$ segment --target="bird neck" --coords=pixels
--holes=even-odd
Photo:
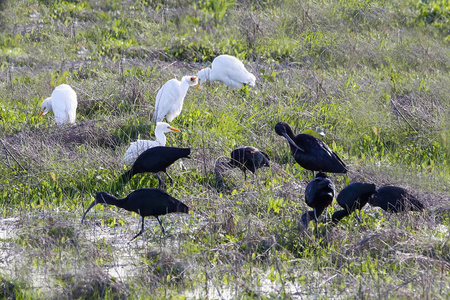
[[[52,98],[50,97],[46,99],[45,99],[43,103],[42,102],[42,106],[45,106],[46,108],[44,112],[44,114],[48,113],[48,112],[52,111]]]
[[[123,201],[124,199],[117,198],[105,192],[103,192],[96,196],[97,203],[103,204],[105,203],[111,205],[117,206],[118,207],[123,208],[124,201]]]
[[[337,223],[342,219],[350,214],[345,208],[344,210],[340,210],[336,212],[332,215],[332,219],[333,223]]]
[[[292,139],[296,138],[295,137],[295,136],[291,127],[290,126],[286,126],[285,129],[286,134]]]
[[[181,81],[180,87],[182,91],[181,92],[180,94],[182,95],[186,94],[188,89],[189,89],[190,85],[190,81],[189,78],[191,77],[187,76],[184,76]]]
[[[156,141],[162,146],[164,146],[166,143],[166,138],[164,132],[160,129],[158,127],[155,131],[155,133]]]
[[[205,82],[207,80],[211,80],[210,77],[211,68],[208,67],[203,69],[198,72],[197,76],[199,79],[201,84]]]

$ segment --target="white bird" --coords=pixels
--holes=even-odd
[[[172,79],[168,81],[161,87],[156,96],[155,109],[152,119],[152,121],[161,122],[165,117],[168,122],[170,122],[179,115],[182,109],[185,96],[189,87],[197,85],[198,81],[197,77],[193,76],[183,76],[180,82],[176,79]]]
[[[146,150],[153,147],[160,146],[165,146],[166,142],[166,138],[164,133],[174,131],[179,132],[181,131],[171,126],[167,123],[163,122],[157,122],[157,125],[155,129],[155,134],[156,140],[138,140],[131,143],[129,147],[126,151],[123,158],[123,162],[128,165],[132,165],[140,154]]]
[[[76,119],[77,97],[75,92],[68,84],[62,84],[57,86],[52,93],[51,97],[44,100],[41,105],[41,111],[38,118],[46,114],[50,111],[53,111],[57,125],[61,126],[69,123],[74,124]]]
[[[212,63],[210,68],[205,68],[199,71],[197,75],[199,83],[197,87],[203,83],[207,80],[214,81],[221,81],[229,87],[236,88],[242,88],[243,85],[255,86],[256,77],[252,73],[248,72],[244,65],[240,60],[233,56],[227,55],[220,55],[214,59]]]

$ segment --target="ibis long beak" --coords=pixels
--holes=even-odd
[[[97,200],[94,200],[87,209],[84,213],[82,217],[81,223],[83,223],[86,215],[90,209],[96,205],[97,204]]]
[[[169,129],[173,131],[180,132],[180,130],[176,128],[172,127],[168,127]]]
[[[301,148],[288,136],[286,132],[282,132],[283,136],[288,140],[288,142],[298,149],[299,151],[304,152],[305,152],[305,150]]]
[[[197,91],[200,85],[200,83],[201,79],[199,77],[198,82],[198,83],[196,87],[196,91]]]
[[[44,109],[43,109],[38,116],[39,119],[44,112]]]

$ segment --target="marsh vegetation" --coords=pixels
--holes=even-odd
[[[446,299],[450,293],[450,165],[449,1],[378,0],[358,1],[204,0],[200,1],[108,0],[21,0],[0,2],[0,233],[0,299],[160,299],[371,298]],[[118,188],[116,181],[125,170],[121,160],[129,144],[137,139],[153,139],[155,125],[151,120],[157,91],[167,80],[197,73],[221,53],[237,56],[256,77],[256,86],[234,91],[214,81],[188,91],[181,114],[170,124],[182,132],[167,135],[167,146],[191,147],[191,157],[170,167],[174,184],[166,183],[166,192],[190,206],[191,213],[162,216],[166,232],[164,237],[155,219],[147,218],[144,234],[129,244],[128,241],[138,230],[140,216],[112,207],[96,206],[81,225],[81,216],[97,192],[105,191],[121,198],[142,187],[157,187],[159,181],[151,174],[136,175],[127,185]],[[367,205],[361,212],[361,222],[354,213],[333,227],[330,216],[340,208],[334,201],[318,224],[303,229],[299,217],[308,209],[304,201],[304,187],[313,179],[312,174],[295,163],[285,139],[275,134],[274,125],[282,120],[290,124],[295,132],[320,129],[325,133],[324,141],[347,163],[349,176],[329,174],[338,191],[356,181],[404,187],[425,204],[425,212],[391,214]],[[69,83],[78,95],[77,125],[57,127],[51,113],[38,119],[41,103],[58,84]],[[219,177],[214,171],[216,162],[228,161],[231,150],[251,145],[269,154],[270,166],[245,175],[238,168],[226,170]]]

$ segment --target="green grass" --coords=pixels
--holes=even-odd
[[[33,299],[67,298],[82,299],[174,299],[233,298],[243,299],[300,298],[447,298],[449,290],[450,113],[449,39],[449,1],[231,1],[225,0],[179,1],[130,0],[72,1],[35,0],[31,1],[6,1],[0,5],[0,137],[8,152],[0,144],[0,253],[0,298]],[[153,138],[154,125],[150,121],[157,91],[168,79],[194,74],[224,52],[239,57],[258,80],[255,88],[235,91],[213,82],[188,91],[181,115],[171,123],[182,132],[167,135],[168,145],[192,148],[191,159],[173,165],[169,171],[175,183],[166,187],[168,193],[189,205],[191,214],[162,216],[168,234],[161,238],[159,224],[149,217],[143,236],[127,245],[128,240],[138,232],[139,216],[121,210],[98,206],[87,215],[87,225],[79,223],[82,213],[98,191],[107,191],[121,197],[138,188],[158,186],[154,175],[138,175],[121,189],[116,183],[124,169],[120,161],[129,143],[138,138]],[[304,189],[312,175],[293,161],[285,140],[274,132],[274,125],[281,120],[290,123],[296,132],[319,128],[326,133],[324,140],[350,166],[349,178],[331,175],[338,192],[349,182],[361,181],[404,186],[424,202],[426,212],[392,215],[368,206],[362,212],[362,222],[352,215],[335,227],[324,221],[305,230],[300,225],[300,215],[308,209],[304,201]],[[78,94],[77,126],[57,128],[51,113],[38,119],[40,104],[61,83],[69,83]],[[226,171],[220,179],[214,172],[215,161],[225,160],[233,148],[250,144],[269,153],[272,167],[260,169],[246,180],[238,169]],[[335,202],[327,213],[328,221],[338,206]]]

